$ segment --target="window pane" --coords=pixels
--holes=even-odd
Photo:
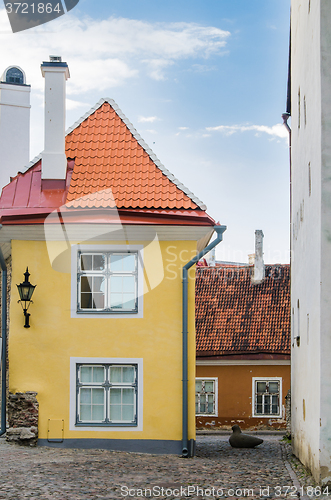
[[[89,271],[92,270],[92,255],[89,255],[81,254],[81,270],[85,270]]]
[[[267,415],[271,414],[270,406],[269,404],[265,404],[264,407],[264,414]]]
[[[96,405],[98,406],[94,405],[92,407],[92,421],[103,421],[104,419],[104,406]]]
[[[205,403],[206,401],[206,395],[205,394],[201,394],[200,397],[200,401],[201,403]]]
[[[208,392],[213,392],[214,388],[214,382],[212,381],[206,381],[205,384],[205,391]]]
[[[269,393],[277,393],[279,392],[278,383],[279,382],[269,382]]]
[[[208,406],[208,413],[213,413],[214,409],[213,407],[213,403],[210,403],[209,401]]]
[[[110,368],[110,381],[111,383],[122,382],[122,367],[120,366],[113,366],[111,367]]]
[[[135,282],[136,284],[135,276],[123,276],[123,292],[128,293],[126,292],[134,293],[135,291]]]
[[[109,417],[111,421],[114,420],[122,421],[121,414],[121,405],[115,405],[111,404],[110,407],[110,411],[109,409],[110,414]]]
[[[81,296],[81,308],[84,309],[92,309],[92,293],[86,294],[88,293],[82,293]]]
[[[93,293],[97,293],[101,292],[104,293],[105,291],[105,278],[103,277],[93,277]]]
[[[122,299],[122,294],[115,293],[111,293],[110,298],[110,307],[114,309],[121,309],[123,308]]]
[[[93,308],[96,309],[104,309],[105,307],[105,303],[104,298],[105,300],[104,294],[98,293],[94,294],[93,295]]]
[[[93,287],[92,281],[92,277],[82,276],[81,279],[81,292],[84,293],[88,293],[92,291],[92,285]]]
[[[136,268],[136,255],[134,254],[111,254],[110,259],[110,266],[111,272],[135,272]]]
[[[92,382],[92,367],[87,366],[84,366],[80,367],[80,381],[84,383],[88,382]]]
[[[123,271],[128,272],[134,272],[136,267],[136,255],[134,254],[129,254],[123,258]]]
[[[135,379],[135,368],[132,366],[128,366],[126,367],[122,367],[123,382],[128,383],[134,383]]]
[[[134,419],[134,406],[132,405],[126,405],[122,407],[122,420],[127,421],[131,421],[131,423]]]
[[[257,392],[261,393],[266,392],[267,388],[266,386],[266,382],[257,382]]]
[[[201,402],[200,407],[200,413],[205,413],[206,409],[205,411],[205,404],[202,404]]]
[[[105,269],[105,255],[101,255],[95,254],[97,255],[93,255],[93,270],[100,270],[100,271]]]
[[[102,367],[93,367],[93,382],[99,382],[103,383],[105,378],[104,373],[104,368]]]
[[[113,255],[110,255],[110,268],[112,272],[120,272],[123,270],[122,267],[122,255],[115,254],[111,254]]]
[[[111,388],[110,391],[110,404],[121,404],[121,389],[115,388]]]
[[[112,293],[116,293],[114,292],[121,293],[122,291],[122,276],[112,276],[111,279],[111,288],[110,288]]]
[[[104,403],[104,389],[94,389],[93,387],[92,392],[92,404],[95,405],[103,405]]]
[[[80,410],[80,420],[85,421],[90,421],[91,419],[91,406],[89,405],[82,405],[81,403]]]
[[[123,296],[123,309],[132,310],[134,310],[136,305],[135,294],[126,294],[124,295]]]
[[[196,392],[201,392],[202,388],[202,381],[200,380],[196,380],[195,384],[196,390]]]
[[[134,401],[134,389],[132,388],[123,388],[122,391],[122,403],[124,404],[128,404],[133,405]]]
[[[262,414],[262,404],[257,404],[256,413],[258,414]]]
[[[80,393],[80,400],[81,404],[91,404],[91,389],[89,388],[81,388]]]

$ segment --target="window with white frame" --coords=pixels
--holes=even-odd
[[[106,251],[78,251],[77,288],[77,312],[122,313],[134,313],[138,312],[138,252]]]
[[[196,415],[213,416],[217,416],[217,378],[203,378],[197,377],[195,380],[195,393]]]
[[[77,364],[76,367],[76,425],[117,426],[137,426],[137,418],[138,366],[135,364]]]
[[[282,389],[281,378],[271,377],[273,378],[253,378],[253,403],[254,401],[253,414],[254,417],[281,417],[281,405],[282,397],[281,393]]]

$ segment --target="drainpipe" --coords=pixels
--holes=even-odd
[[[190,456],[188,445],[188,343],[187,339],[188,335],[188,270],[202,258],[207,253],[219,243],[222,241],[223,232],[228,228],[225,226],[214,226],[214,229],[217,234],[217,238],[213,241],[203,250],[187,263],[182,270],[182,323],[183,327],[182,336],[182,456],[186,458]]]
[[[0,248],[0,264],[2,272],[2,279],[1,302],[1,341],[1,373],[2,377],[1,384],[1,421],[0,436],[6,432],[6,377],[7,365],[6,361],[7,331],[7,268],[3,254]]]

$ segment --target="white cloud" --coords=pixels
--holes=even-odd
[[[151,23],[139,20],[111,17],[104,20],[93,19],[86,16],[81,19],[70,13],[42,26],[12,35],[5,9],[0,9],[0,45],[8,48],[1,51],[1,65],[0,74],[8,65],[17,64],[27,71],[27,80],[35,89],[42,90],[43,84],[39,67],[41,62],[48,59],[48,55],[61,55],[69,65],[72,79],[68,81],[68,94],[76,94],[87,91],[102,90],[122,85],[127,81],[137,77],[145,71],[152,79],[161,80],[166,78],[166,72],[176,61],[199,57],[207,58],[213,54],[221,54],[225,47],[230,33],[214,27],[203,26],[193,23]]]
[[[188,127],[178,127],[179,130],[188,130]]]
[[[88,103],[84,102],[82,102],[70,99],[66,99],[66,109],[69,110],[70,110],[82,107],[83,108],[88,109],[89,105]]]
[[[152,123],[160,120],[159,118],[155,116],[147,117],[140,116],[138,119],[138,122],[143,123]]]
[[[238,132],[254,131],[258,133],[255,135],[260,135],[260,133],[265,133],[273,137],[276,137],[284,139],[288,139],[288,133],[283,124],[277,124],[272,126],[256,125],[234,125],[230,126],[222,125],[214,127],[206,127],[206,130],[210,132],[214,131],[218,131],[223,133],[226,135],[231,135]]]

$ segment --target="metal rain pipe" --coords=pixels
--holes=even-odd
[[[6,432],[6,378],[7,364],[6,360],[7,332],[7,268],[3,254],[0,248],[0,264],[2,272],[1,306],[1,351],[1,417],[1,421],[0,436]]]
[[[214,229],[217,234],[217,238],[211,242],[208,246],[187,263],[182,270],[182,323],[183,327],[182,334],[182,456],[186,458],[190,456],[188,445],[188,270],[204,256],[208,252],[222,241],[223,234],[228,227],[223,226],[214,226]]]

